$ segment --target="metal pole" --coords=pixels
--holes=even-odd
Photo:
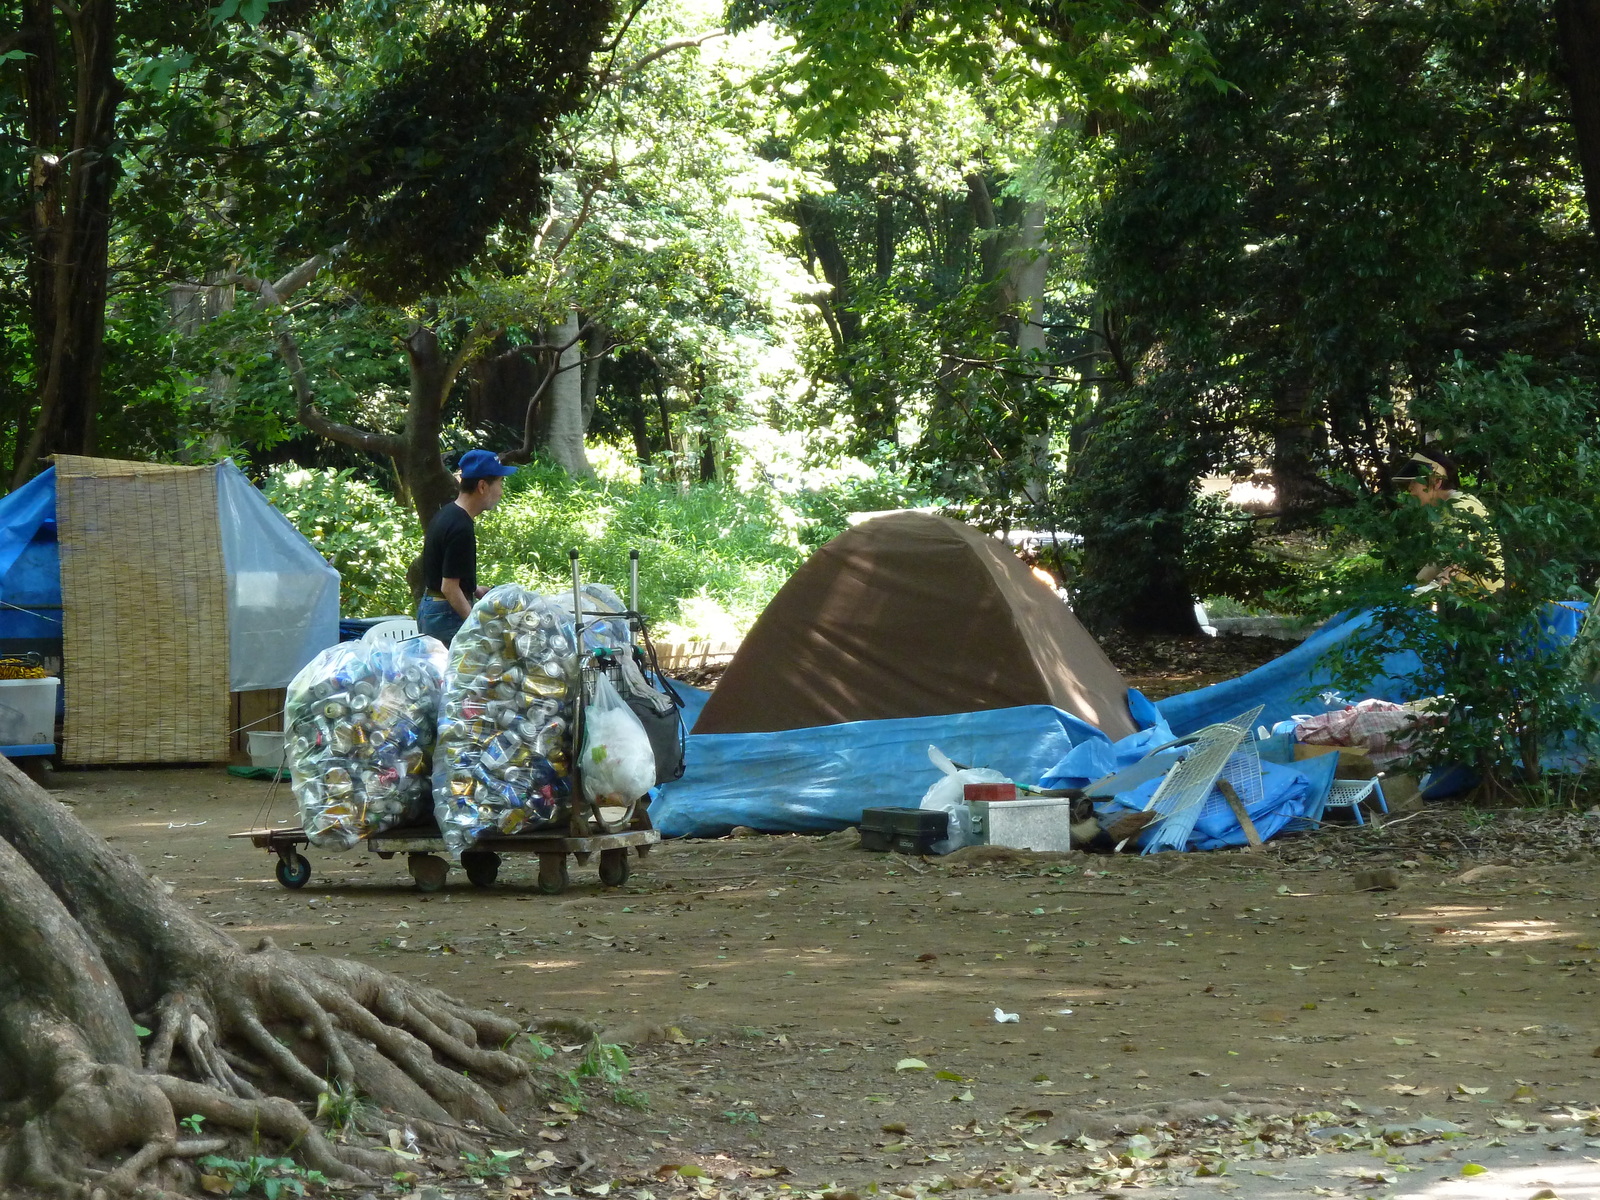
[[[639,568],[640,552],[636,549],[632,549],[629,554],[630,562],[629,566],[630,574],[630,594],[629,605],[630,611],[637,614],[639,610]]]
[[[569,559],[571,566],[575,624],[575,640],[578,652],[582,655],[582,636],[584,625],[579,566],[579,551],[574,548],[569,550]]]

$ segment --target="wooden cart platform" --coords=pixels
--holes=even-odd
[[[569,836],[541,833],[482,837],[461,856],[461,865],[473,885],[486,888],[495,882],[503,854],[535,854],[539,856],[538,891],[552,895],[561,893],[569,884],[568,857],[575,857],[581,866],[597,854],[600,880],[608,888],[624,885],[631,873],[630,849],[641,858],[661,839],[659,833],[649,828],[608,834]],[[406,853],[408,870],[421,892],[441,891],[450,867],[438,825],[431,823],[389,830],[366,839],[366,849],[384,859]],[[303,888],[312,876],[310,862],[298,851],[310,842],[304,828],[250,830],[229,836],[249,839],[253,845],[278,856],[277,879],[285,888]]]

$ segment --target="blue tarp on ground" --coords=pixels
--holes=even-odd
[[[1136,692],[1130,692],[1130,712],[1146,731],[1114,744],[1099,730],[1059,710],[1042,705],[945,716],[853,723],[772,733],[689,736],[684,778],[665,786],[651,809],[656,826],[667,836],[719,836],[738,824],[770,832],[826,832],[857,823],[864,807],[916,805],[939,775],[926,756],[928,744],[937,745],[958,763],[995,769],[1018,781],[1051,787],[1079,786],[1138,760],[1148,748],[1265,705],[1257,722],[1268,726],[1297,714],[1320,713],[1344,705],[1320,702],[1317,695],[1332,685],[1320,658],[1371,621],[1369,613],[1337,617],[1280,657],[1240,677],[1152,704]],[[1384,672],[1363,695],[1399,702],[1416,698],[1400,679],[1421,666],[1413,652],[1389,655]],[[1565,604],[1548,606],[1540,624],[1551,638],[1568,641],[1576,634],[1585,607]],[[1279,793],[1258,823],[1265,837],[1300,812]],[[1231,837],[1220,824],[1237,823],[1225,808],[1202,817],[1196,837]],[[686,725],[691,730],[708,693],[675,684],[686,699]],[[1305,783],[1304,776],[1291,769],[1286,775]]]
[[[684,778],[666,785],[651,808],[652,820],[665,836],[720,836],[739,824],[770,832],[827,832],[858,823],[864,807],[915,806],[940,775],[927,758],[932,743],[960,764],[990,767],[1021,781],[1035,780],[1077,743],[1106,736],[1076,717],[1049,706],[1026,706],[955,715],[861,722],[769,733],[690,735]]]

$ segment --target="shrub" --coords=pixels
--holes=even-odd
[[[341,574],[341,613],[350,617],[410,613],[414,607],[405,576],[407,565],[420,552],[421,538],[411,514],[382,490],[355,477],[352,470],[277,468],[269,477],[263,493]]]
[[[1592,696],[1576,685],[1571,646],[1541,635],[1540,620],[1549,602],[1589,596],[1580,585],[1593,580],[1600,537],[1600,436],[1595,395],[1571,383],[1530,383],[1528,360],[1510,357],[1493,370],[1481,370],[1458,360],[1437,392],[1413,399],[1410,415],[1420,427],[1442,431],[1445,447],[1463,466],[1463,488],[1485,502],[1493,529],[1447,518],[1441,506],[1422,507],[1408,496],[1372,498],[1340,517],[1339,538],[1367,549],[1366,570],[1350,573],[1346,586],[1333,590],[1328,607],[1369,607],[1373,621],[1346,642],[1331,660],[1337,684],[1358,695],[1396,650],[1415,651],[1417,664],[1401,676],[1414,696],[1443,696],[1444,719],[1424,733],[1420,758],[1425,765],[1456,763],[1473,766],[1489,781],[1537,783],[1554,739],[1573,735],[1586,740],[1597,732]],[[1418,568],[1428,563],[1458,563],[1466,573],[1493,574],[1491,534],[1503,550],[1506,587],[1494,593],[1456,584],[1420,596],[1411,589]]]

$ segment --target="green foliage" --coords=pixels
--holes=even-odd
[[[510,1175],[516,1159],[524,1153],[521,1149],[508,1151],[491,1149],[487,1155],[480,1155],[470,1152],[464,1152],[461,1156],[463,1172],[471,1178],[481,1180],[502,1179]]]
[[[357,1091],[337,1083],[331,1091],[319,1093],[315,1115],[316,1120],[326,1121],[330,1132],[341,1139],[353,1128],[368,1106]]]
[[[891,454],[883,453],[870,474],[848,476],[837,483],[827,487],[802,490],[794,495],[793,504],[806,521],[799,531],[800,542],[809,550],[814,550],[849,528],[849,516],[856,513],[928,506],[930,502],[928,494],[911,479],[904,470],[894,465]]]
[[[321,125],[311,156],[319,167],[308,197],[310,214],[321,226],[323,246],[346,241],[344,267],[368,292],[389,303],[452,291],[492,240],[497,255],[532,236],[545,204],[544,177],[556,155],[555,132],[559,119],[581,107],[593,80],[588,59],[601,45],[613,10],[609,1],[575,5],[558,0],[520,0],[494,6],[444,6],[418,16],[385,39],[386,69],[367,73]]]
[[[556,1052],[555,1048],[551,1047],[537,1034],[530,1032],[525,1034],[526,1046],[522,1051],[537,1061],[544,1061],[554,1056]]]
[[[579,1078],[589,1077],[596,1078],[610,1084],[617,1084],[626,1078],[631,1068],[628,1058],[620,1046],[603,1042],[595,1035],[585,1049],[584,1057],[573,1073]]]
[[[800,519],[768,489],[743,492],[723,483],[685,487],[664,484],[578,481],[550,464],[534,463],[509,480],[506,499],[478,525],[479,580],[484,583],[515,582],[546,592],[570,591],[569,548],[580,550],[584,578],[610,585],[625,597],[630,549],[641,550],[641,607],[656,623],[676,622],[703,636],[730,637],[712,626],[746,626],[803,558],[795,531]]]
[[[414,607],[406,581],[406,567],[420,551],[421,539],[410,516],[387,494],[356,477],[352,470],[281,468],[271,474],[264,489],[265,495],[341,574],[341,613],[352,617],[410,613]]]
[[[244,1196],[257,1191],[268,1200],[276,1200],[283,1195],[305,1196],[307,1184],[326,1185],[327,1179],[321,1172],[300,1167],[292,1159],[285,1157],[253,1156],[242,1160],[231,1159],[215,1155],[207,1155],[198,1159],[197,1164],[203,1172],[221,1179],[227,1188],[227,1195]]]
[[[649,1093],[645,1091],[621,1086],[612,1088],[611,1098],[616,1104],[642,1111],[649,1111],[651,1101]]]
[[[1568,730],[1582,742],[1599,732],[1590,693],[1575,676],[1572,644],[1557,644],[1540,634],[1539,619],[1547,603],[1591,596],[1600,544],[1600,408],[1593,390],[1564,381],[1531,382],[1528,360],[1509,357],[1493,370],[1478,369],[1458,358],[1440,388],[1413,401],[1413,414],[1425,427],[1439,430],[1463,468],[1463,486],[1489,509],[1490,523],[1403,496],[1393,505],[1374,498],[1339,516],[1338,536],[1363,550],[1368,561],[1348,586],[1331,595],[1328,606],[1371,608],[1372,622],[1346,642],[1333,660],[1336,684],[1357,693],[1377,674],[1395,674],[1387,656],[1408,649],[1420,660],[1401,677],[1411,695],[1440,697],[1441,719],[1424,729],[1420,756],[1423,764],[1466,763],[1494,782],[1539,782],[1545,756]],[[1460,577],[1428,593],[1413,594],[1410,581],[1424,564],[1454,565],[1461,576],[1492,577],[1497,548],[1503,555],[1506,587],[1491,593]]]

